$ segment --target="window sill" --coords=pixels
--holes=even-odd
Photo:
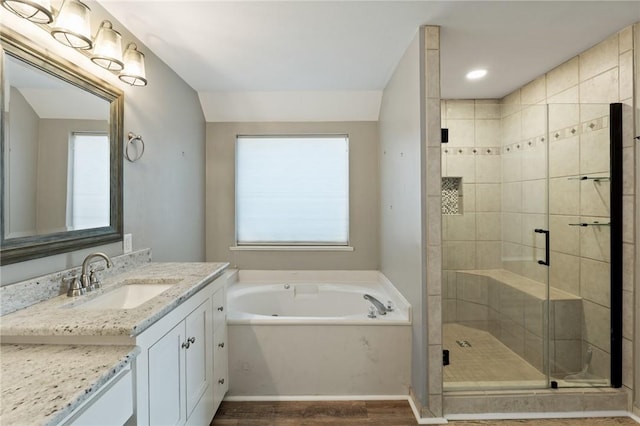
[[[235,246],[229,247],[229,251],[354,251],[354,247],[350,246],[301,246],[294,245],[290,246],[270,245],[261,245],[253,246],[247,245],[245,246]]]

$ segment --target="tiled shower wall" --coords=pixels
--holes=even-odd
[[[501,253],[501,172],[500,147],[501,119],[500,106],[497,100],[442,100],[441,105],[442,128],[449,128],[449,143],[441,145],[442,176],[462,178],[462,195],[458,214],[443,214],[443,322],[455,322],[460,314],[460,319],[481,320],[487,318],[471,318],[473,307],[461,302],[459,306],[456,297],[456,271],[466,270],[502,268]]]

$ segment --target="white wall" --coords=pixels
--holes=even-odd
[[[423,262],[424,256],[422,240],[421,205],[422,194],[421,183],[421,124],[420,45],[417,33],[399,63],[383,93],[379,122],[380,142],[380,253],[381,270],[411,303],[413,315],[412,354],[412,387],[418,398],[424,402],[426,391],[425,369],[427,364],[426,357],[427,343],[424,336],[423,311]]]
[[[133,234],[134,249],[151,247],[154,261],[204,261],[204,191],[205,121],[196,92],[111,16],[97,2],[89,2],[92,13],[92,28],[96,29],[103,19],[111,20],[115,29],[121,32],[125,41],[134,41],[145,55],[148,86],[142,88],[125,86],[113,75],[100,69],[81,54],[59,44],[48,34],[36,26],[15,16],[3,9],[0,12],[3,25],[23,33],[52,52],[61,54],[78,65],[123,88],[125,92],[124,136],[130,131],[143,136],[146,146],[144,157],[134,164],[124,160],[124,232]],[[112,256],[122,253],[121,242],[0,267],[2,285],[79,265],[86,254],[95,251],[104,251]]]

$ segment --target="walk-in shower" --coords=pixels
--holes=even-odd
[[[508,100],[501,101],[481,100],[442,100],[442,127],[449,129],[449,142],[442,145],[443,299],[443,345],[449,352],[449,365],[444,367],[444,390],[532,388],[591,386],[620,386],[621,376],[621,185],[621,104],[550,104],[522,105]]]

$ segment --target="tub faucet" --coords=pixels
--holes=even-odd
[[[95,257],[99,257],[103,258],[106,262],[108,268],[113,266],[111,259],[106,254],[99,252],[88,254],[88,256],[83,260],[82,267],[80,281],[83,289],[86,289],[86,291],[91,291],[100,286],[99,282],[95,278],[93,270],[88,274],[87,269],[90,260]]]
[[[373,304],[378,313],[378,315],[386,315],[386,314],[388,310],[386,306],[377,299],[369,294],[365,294],[363,298]]]

